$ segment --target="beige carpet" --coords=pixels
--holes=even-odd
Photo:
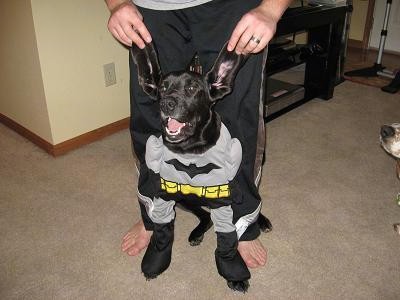
[[[400,299],[400,237],[393,229],[392,224],[400,221],[400,209],[395,202],[395,196],[400,190],[400,185],[395,175],[395,162],[379,147],[378,136],[381,123],[400,122],[400,96],[383,93],[376,88],[345,82],[336,88],[334,100],[326,101],[314,100],[268,123],[268,153],[261,189],[264,200],[263,212],[271,219],[275,230],[260,237],[262,241],[269,249],[269,259],[267,267],[253,271],[250,290],[245,296],[232,293],[216,272],[213,255],[216,237],[210,231],[200,247],[190,247],[186,241],[187,235],[196,222],[195,218],[182,210],[177,210],[176,239],[171,267],[157,279],[147,282],[140,272],[141,257],[131,258],[120,252],[120,238],[138,216],[135,194],[136,176],[131,155],[129,135],[127,130],[58,158],[54,159],[15,133],[0,124],[0,299],[268,299]]]

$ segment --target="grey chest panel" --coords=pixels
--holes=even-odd
[[[238,139],[232,138],[225,125],[221,124],[221,129],[220,136],[215,146],[214,146],[204,153],[200,154],[184,154],[174,153],[164,146],[162,139],[154,136],[149,137],[146,146],[146,163],[149,168],[166,180],[184,184],[189,184],[193,186],[210,186],[226,184],[233,180],[240,166],[242,157],[242,148]]]

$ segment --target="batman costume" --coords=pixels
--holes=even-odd
[[[192,201],[209,207],[211,216],[217,236],[217,248],[215,252],[215,257],[218,271],[227,281],[242,281],[250,279],[250,273],[242,258],[237,251],[238,239],[245,230],[248,224],[253,222],[257,219],[259,208],[254,214],[241,219],[234,224],[231,204],[235,200],[236,192],[234,182],[235,176],[240,166],[242,157],[242,147],[238,139],[232,138],[225,125],[221,124],[220,136],[216,144],[205,152],[201,154],[181,154],[173,152],[166,147],[163,143],[162,137],[150,136],[146,144],[146,153],[145,158],[147,167],[159,178],[159,191],[152,201],[146,201],[147,214],[154,223],[153,235],[142,262],[142,270],[147,278],[154,278],[168,268],[171,259],[175,213],[174,206],[177,201]]]

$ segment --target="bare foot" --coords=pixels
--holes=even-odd
[[[139,254],[142,250],[146,248],[149,243],[150,239],[152,235],[152,231],[146,231],[142,220],[140,220],[127,232],[123,238],[121,247],[122,251],[126,253],[131,256],[135,256]],[[258,239],[251,241],[240,241],[238,245],[238,250],[246,264],[250,268],[255,268],[260,267],[265,265],[267,260],[267,251]]]
[[[238,250],[241,256],[246,264],[249,268],[255,268],[260,267],[265,265],[267,260],[267,251],[259,240],[260,239],[254,239],[256,240],[248,241],[239,241],[238,246]]]
[[[139,254],[144,248],[146,248],[149,243],[150,239],[152,235],[152,231],[146,231],[142,219],[135,224],[133,226],[125,235],[122,242],[121,247],[122,251],[126,253],[131,256],[135,256]]]

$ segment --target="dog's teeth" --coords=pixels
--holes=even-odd
[[[188,123],[184,122],[186,123],[179,123],[182,125],[175,130],[177,131],[172,131],[169,129],[169,125],[167,126],[165,126],[166,131],[168,135],[173,136],[179,135],[181,132],[182,128],[184,128]],[[170,120],[175,120],[170,117],[168,118],[168,122],[172,121]],[[176,122],[178,122],[177,120]],[[174,127],[176,127],[175,125]]]
[[[181,130],[181,128],[180,128],[176,131],[175,132],[171,132],[167,127],[166,129],[167,133],[172,136],[176,136],[176,135],[180,134]]]

